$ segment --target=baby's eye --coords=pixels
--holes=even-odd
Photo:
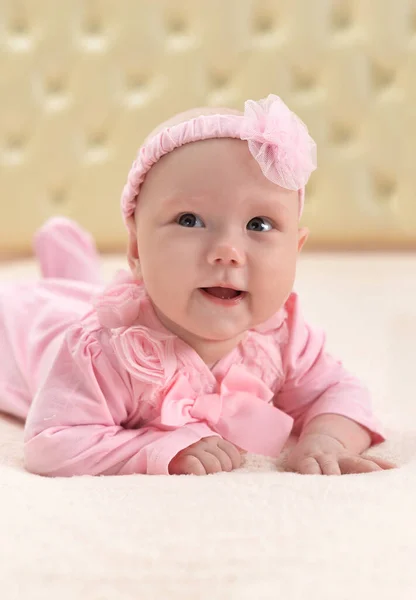
[[[204,225],[201,219],[192,213],[185,213],[181,215],[180,215],[177,221],[179,225],[189,228],[200,227],[204,227]]]
[[[248,222],[247,227],[248,230],[253,231],[260,232],[265,231],[269,231],[273,228],[273,224],[268,219],[261,217],[255,217]]]

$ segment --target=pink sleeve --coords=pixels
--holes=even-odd
[[[174,430],[164,431],[154,427],[145,427],[137,429],[125,429],[122,424],[128,418],[128,408],[132,403],[132,395],[125,374],[119,373],[94,336],[83,331],[82,325],[75,325],[68,331],[49,372],[34,399],[26,422],[24,448],[26,468],[33,473],[50,476],[141,474],[168,474],[168,464],[179,451],[207,436],[216,435],[205,423],[195,423]]]
[[[370,393],[363,383],[343,368],[342,364],[325,351],[325,337],[323,333],[308,326],[301,315],[297,297],[294,293],[287,303],[289,336],[282,352],[283,367],[285,374],[285,381],[275,400],[276,406],[294,418],[294,433],[298,434],[316,416],[329,413],[338,414],[349,418],[368,429],[372,438],[372,445],[385,440],[382,430],[372,411]]]

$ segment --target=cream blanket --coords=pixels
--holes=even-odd
[[[233,473],[199,477],[155,477],[147,476],[47,479],[26,473],[22,466],[22,425],[0,416],[0,599],[5,600],[160,600],[164,599],[197,600],[315,600],[414,599],[416,595],[416,403],[412,374],[415,369],[416,309],[416,256],[353,257],[307,256],[300,261],[297,289],[303,299],[304,311],[311,321],[327,328],[329,349],[343,358],[344,363],[365,379],[373,390],[376,413],[386,423],[389,441],[371,452],[397,461],[402,466],[397,471],[337,477],[307,476],[281,472],[284,457],[276,464],[261,457],[249,456],[243,468]],[[31,262],[0,267],[0,279],[36,274]],[[117,257],[104,259],[104,274],[109,275],[125,262]]]

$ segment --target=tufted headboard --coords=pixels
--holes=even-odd
[[[340,248],[395,248],[416,247],[416,0],[117,0],[2,0],[0,7],[0,30],[3,44],[0,59],[0,252],[29,252],[33,231],[51,214],[63,214],[76,219],[92,232],[102,250],[125,249],[125,236],[119,212],[119,198],[129,168],[144,136],[161,120],[190,107],[206,104],[242,107],[244,100],[278,93],[307,124],[318,145],[319,168],[309,182],[304,222],[313,230],[309,247]]]

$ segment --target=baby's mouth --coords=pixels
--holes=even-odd
[[[210,295],[223,300],[231,300],[243,295],[246,292],[229,288],[219,287],[211,287],[207,288],[201,288],[204,292]]]

